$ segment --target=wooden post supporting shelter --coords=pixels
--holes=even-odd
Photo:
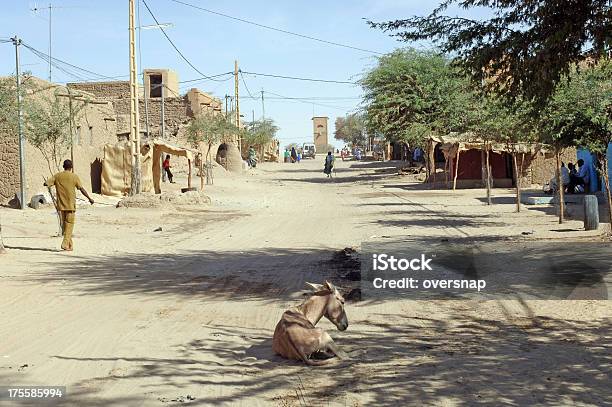
[[[519,170],[517,156],[517,154],[515,150],[512,154],[513,164],[515,174],[516,190],[516,211],[519,212],[521,211],[521,185],[520,187],[522,169],[522,167],[520,172]]]
[[[557,148],[555,152],[556,160],[556,174],[558,195],[559,211],[559,224],[563,224],[564,220],[565,205],[564,198],[564,192],[563,183],[561,177],[560,151]]]
[[[457,155],[454,168],[453,191],[454,190],[456,190],[457,180],[458,176],[459,162],[460,153],[459,144],[457,144]]]
[[[492,185],[491,184],[491,175],[490,158],[489,145],[486,141],[485,144],[486,166],[486,187],[487,205],[492,205],[491,192]]]

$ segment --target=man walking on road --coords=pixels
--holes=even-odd
[[[79,189],[81,192],[89,201],[93,205],[94,201],[83,187],[81,182],[78,176],[72,172],[73,165],[71,160],[65,160],[63,164],[64,171],[57,173],[44,184],[47,186],[55,186],[57,198],[57,210],[59,211],[64,238],[61,247],[64,251],[73,251],[73,246],[72,235],[75,221],[76,203],[76,189]]]

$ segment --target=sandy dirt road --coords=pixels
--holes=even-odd
[[[327,320],[320,323],[354,358],[338,366],[314,369],[276,357],[271,350],[271,336],[282,311],[304,299],[304,281],[322,282],[326,277],[344,287],[350,284],[337,278],[349,270],[338,259],[338,251],[364,242],[408,239],[425,243],[434,239],[521,239],[582,238],[581,222],[571,220],[561,228],[554,217],[537,207],[515,215],[511,191],[495,190],[496,205],[487,208],[482,201],[483,191],[430,191],[397,175],[393,164],[338,162],[335,183],[323,178],[321,157],[298,164],[267,164],[240,177],[219,177],[207,191],[214,203],[201,207],[188,206],[157,209],[130,209],[101,205],[78,210],[74,253],[58,253],[59,239],[51,237],[57,229],[52,209],[18,211],[0,208],[8,253],[0,258],[0,384],[67,386],[66,406],[139,406],[202,405],[260,406],[547,405],[612,405],[610,382],[612,359],[612,307],[609,301],[416,301],[397,299],[349,302],[347,307],[349,330],[339,333]]]

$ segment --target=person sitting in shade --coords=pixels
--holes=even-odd
[[[590,180],[589,167],[585,165],[584,160],[580,159],[577,162],[579,167],[578,174],[570,177],[570,182],[568,186],[568,193],[584,192],[587,190]]]
[[[570,174],[569,170],[562,161],[560,170],[561,180],[563,185],[564,191],[570,183]],[[557,177],[554,175],[549,182],[549,189],[546,193],[555,193],[558,189]]]

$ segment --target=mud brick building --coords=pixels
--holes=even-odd
[[[32,77],[27,78],[29,87],[24,99],[37,99],[58,97],[63,103],[71,97],[74,106],[81,105],[80,111],[76,118],[73,133],[72,154],[74,161],[75,170],[80,177],[86,189],[99,193],[101,186],[101,163],[104,144],[116,142],[117,138],[116,118],[112,103],[102,99],[96,98],[93,94],[83,91],[70,91],[65,87],[54,84]],[[19,164],[19,149],[17,136],[9,134],[0,134],[0,204],[18,205],[17,197],[20,189]],[[40,151],[26,141],[25,155],[26,171],[26,196],[28,201],[32,195],[44,192],[43,179],[48,177],[57,170],[54,166],[49,164]],[[71,154],[70,148],[66,146],[61,155],[66,158],[70,158]]]

